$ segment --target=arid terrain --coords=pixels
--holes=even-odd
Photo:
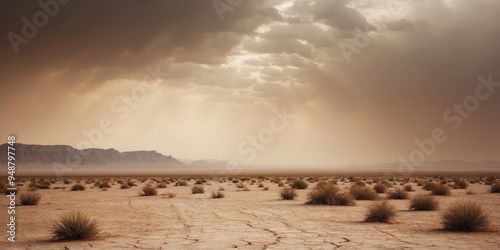
[[[500,194],[490,192],[491,185],[486,185],[487,177],[460,177],[469,184],[466,188],[450,188],[451,196],[432,195],[439,201],[439,209],[435,211],[409,211],[410,199],[389,200],[397,209],[394,219],[389,223],[372,223],[364,221],[369,204],[376,202],[371,200],[356,200],[355,206],[306,205],[308,194],[320,181],[335,182],[342,191],[363,181],[371,189],[377,181],[385,181],[390,191],[410,184],[415,191],[408,192],[410,198],[420,193],[431,193],[422,189],[422,182],[430,180],[437,183],[453,184],[452,177],[417,176],[413,177],[350,177],[302,177],[310,185],[305,189],[296,189],[298,197],[293,200],[285,200],[280,197],[281,185],[287,187],[298,177],[256,177],[209,178],[161,177],[151,178],[67,177],[64,184],[63,178],[53,179],[44,177],[52,182],[49,189],[37,188],[36,192],[42,195],[38,206],[16,206],[17,242],[9,243],[3,227],[0,249],[227,249],[232,248],[255,249],[323,249],[382,248],[401,249],[405,248],[464,249],[500,249]],[[462,232],[444,231],[441,222],[441,213],[456,200],[473,200],[479,202],[490,217],[489,229],[479,232]],[[59,241],[51,240],[53,224],[61,214],[71,211],[81,211],[98,221],[100,232],[93,240]],[[161,183],[166,184],[166,188],[158,188],[155,196],[140,195],[142,188],[149,183],[155,187]],[[3,194],[0,198],[2,214],[0,224],[6,225],[8,221],[6,215],[8,198]],[[193,194],[191,189],[196,183],[204,187],[204,193]],[[212,198],[211,193],[220,190],[226,195],[219,200]],[[83,191],[69,191],[78,182],[87,188]],[[26,178],[19,190],[23,192],[29,188],[30,178]],[[138,185],[122,189],[120,183],[127,183],[128,179]],[[187,180],[186,186],[176,186],[176,181]],[[110,184],[110,188],[95,186],[106,181]],[[387,194],[381,193],[379,199],[385,199]],[[176,193],[175,197],[169,197],[166,193]],[[38,183],[42,183],[41,179],[37,178]]]

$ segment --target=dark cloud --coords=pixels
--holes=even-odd
[[[53,71],[61,71],[57,78],[64,84],[73,84],[77,82],[96,83],[119,77],[138,77],[137,71],[164,58],[171,57],[182,62],[186,61],[211,64],[217,64],[223,61],[227,53],[240,42],[242,35],[250,34],[260,25],[272,19],[276,19],[276,11],[259,9],[259,1],[245,1],[229,12],[224,12],[225,20],[221,22],[211,1],[187,1],[71,1],[65,5],[61,5],[56,15],[48,21],[47,25],[38,29],[38,33],[25,44],[19,44],[19,54],[15,53],[9,41],[5,35],[11,32],[21,35],[22,17],[27,17],[30,21],[34,14],[42,10],[36,1],[2,1],[1,13],[2,19],[0,31],[4,36],[0,44],[2,55],[2,63],[0,73],[2,82],[17,82],[21,84],[28,84]]]
[[[19,54],[14,52],[7,36],[10,31],[20,35],[24,17],[30,19],[42,8],[34,1],[2,1],[0,11],[0,32],[5,37],[0,41],[1,61],[0,68],[1,98],[14,107],[2,111],[2,117],[19,117],[19,123],[3,125],[7,130],[22,127],[27,135],[31,129],[30,125],[42,120],[42,130],[62,131],[73,122],[59,123],[68,116],[75,120],[73,127],[96,115],[94,110],[109,109],[108,98],[121,96],[112,92],[118,89],[127,92],[131,86],[144,80],[145,67],[158,64],[167,75],[160,82],[161,88],[150,96],[158,112],[168,109],[187,124],[203,123],[209,115],[214,128],[231,132],[234,127],[253,129],[258,126],[239,123],[252,120],[240,108],[266,120],[270,105],[279,108],[286,105],[306,117],[297,133],[312,142],[308,146],[322,152],[327,148],[340,154],[335,156],[325,152],[324,163],[337,157],[353,162],[359,154],[366,155],[368,161],[389,161],[415,147],[414,139],[427,137],[433,128],[448,125],[443,119],[443,112],[473,94],[478,83],[477,77],[492,75],[495,81],[500,81],[500,31],[495,24],[500,23],[500,2],[492,0],[473,1],[413,0],[399,1],[405,8],[387,5],[387,1],[301,0],[245,1],[226,12],[222,21],[211,1],[186,0],[182,1],[71,1],[59,9],[27,44],[19,45]],[[455,134],[450,133],[450,143],[443,145],[436,158],[498,159],[498,154],[492,152],[499,147],[499,89],[488,99],[480,103],[480,107]],[[146,110],[126,125],[135,128],[149,118]],[[344,43],[357,49],[347,60],[341,48]],[[166,124],[180,131],[185,128],[170,119]],[[225,112],[226,123],[217,123],[218,112]],[[190,134],[178,133],[173,137],[197,137]],[[74,108],[81,117],[69,112],[66,107]],[[359,47],[360,36],[367,42]],[[199,107],[188,112],[183,107]],[[247,136],[232,134],[226,138]],[[153,119],[161,120],[160,114]]]

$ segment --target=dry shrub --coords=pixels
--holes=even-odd
[[[385,193],[387,189],[387,186],[381,183],[378,183],[374,185],[373,188],[376,192],[377,193]]]
[[[177,193],[171,192],[167,192],[166,194],[169,198],[173,198],[176,197]]]
[[[81,184],[76,184],[71,187],[71,191],[83,191],[87,188],[83,185]]]
[[[428,181],[424,183],[422,187],[425,190],[431,191],[437,187],[438,185],[438,184],[431,182]]]
[[[413,196],[410,201],[410,205],[409,209],[411,210],[428,211],[433,210],[437,210],[439,206],[439,204],[437,200],[432,196],[424,194],[420,194]]]
[[[308,200],[305,204],[313,204],[336,205],[348,205],[350,206],[355,204],[353,197],[346,193],[341,193],[338,187],[331,183],[326,182],[322,181],[308,194]]]
[[[404,190],[408,192],[410,192],[415,191],[411,185],[409,184],[408,184],[404,186]]]
[[[223,192],[219,191],[215,192],[212,192],[211,197],[214,198],[224,198],[225,196],[225,194]]]
[[[144,196],[156,196],[158,192],[157,189],[157,187],[151,185],[147,185],[142,188],[142,191],[141,195]]]
[[[490,193],[500,193],[500,183],[494,183],[491,187],[490,191],[492,192]]]
[[[468,183],[465,180],[461,179],[459,180],[455,180],[453,185],[451,186],[455,189],[466,189],[468,187]]]
[[[180,180],[176,182],[175,186],[187,186],[187,181]]]
[[[457,201],[446,209],[442,215],[442,223],[445,230],[458,231],[481,231],[487,229],[490,221],[489,216],[483,209],[479,203],[475,201]]]
[[[396,188],[396,189],[388,193],[387,197],[390,199],[407,199],[408,197],[408,192],[405,190],[400,188]]]
[[[122,183],[124,184],[121,184],[120,188],[123,189],[127,189],[131,187],[126,183]]]
[[[431,190],[433,195],[447,196],[451,195],[451,193],[450,188],[444,185],[437,185]]]
[[[280,192],[280,194],[281,198],[287,200],[291,200],[295,199],[298,195],[295,189],[291,188],[283,188]]]
[[[75,240],[90,239],[96,236],[99,232],[99,228],[97,222],[93,219],[91,219],[86,215],[80,212],[72,212],[65,214],[61,215],[59,221],[55,223],[53,230],[54,235],[52,239],[61,240]]]
[[[167,184],[163,182],[161,183],[160,183],[156,186],[159,188],[167,188]]]
[[[364,187],[357,185],[352,185],[349,192],[356,200],[377,200],[378,198],[377,192],[376,194],[375,191],[369,187]]]
[[[196,185],[192,187],[191,190],[193,194],[204,193],[205,191],[203,186],[200,185]]]
[[[50,187],[51,183],[48,181],[41,181],[36,184],[36,188],[41,189],[50,189]]]
[[[28,192],[22,193],[19,196],[19,205],[27,205],[25,206],[33,205],[37,205],[39,202],[41,198],[41,194],[35,192],[29,191]]]
[[[392,220],[395,215],[396,211],[396,208],[385,200],[381,201],[372,203],[368,206],[368,210],[365,216],[365,222],[388,222]]]
[[[290,186],[295,189],[307,189],[307,188],[309,184],[306,181],[298,179],[296,180],[294,180]]]
[[[107,181],[106,181],[102,183],[100,183],[99,188],[103,189],[104,188],[111,188],[111,187]]]

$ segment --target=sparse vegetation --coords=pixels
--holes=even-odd
[[[349,192],[356,200],[377,200],[378,198],[377,192],[376,194],[375,191],[369,187],[364,187],[357,185],[352,185]]]
[[[71,187],[71,191],[84,191],[86,189],[84,185],[80,184],[76,184]]]
[[[214,198],[224,198],[225,196],[225,194],[224,193],[220,191],[215,191],[217,192],[212,192],[211,197]]]
[[[142,188],[142,192],[141,195],[144,196],[156,196],[158,194],[157,187],[151,185],[147,185]]]
[[[419,194],[414,196],[413,196],[410,201],[410,205],[409,209],[411,210],[428,211],[433,210],[437,210],[439,205],[438,201],[432,196],[424,194]]]
[[[126,183],[122,183],[124,184],[121,184],[120,188],[123,189],[127,189],[131,187]]]
[[[30,191],[26,192],[19,194],[19,205],[23,205],[27,206],[32,205],[37,205],[39,202],[41,198],[41,194],[35,192]]]
[[[404,190],[408,192],[410,192],[415,191],[411,185],[409,184],[408,184],[404,186]]]
[[[468,187],[468,183],[465,180],[461,179],[459,180],[455,180],[453,185],[451,186],[455,189],[466,189]]]
[[[96,236],[99,232],[99,228],[97,222],[86,215],[80,212],[71,212],[61,216],[58,222],[55,223],[53,230],[54,237],[51,239],[62,240],[75,240],[90,239]]]
[[[374,185],[373,188],[376,192],[377,193],[385,193],[387,189],[387,186],[381,183],[378,183]]]
[[[187,184],[188,186],[187,181],[180,180],[176,182],[175,186],[187,186]]]
[[[450,188],[444,185],[436,185],[431,191],[433,195],[447,196],[451,195],[451,193]]]
[[[290,186],[295,189],[307,189],[307,188],[309,184],[306,181],[298,179],[296,180],[294,180]]]
[[[438,185],[438,184],[431,182],[428,181],[424,183],[422,187],[425,190],[431,191],[437,187]]]
[[[41,181],[36,184],[36,188],[41,189],[50,189],[50,187],[51,183],[48,181]]]
[[[287,188],[285,187],[280,191],[280,195],[282,199],[288,200],[292,200],[296,198],[298,195],[295,189],[291,188]]]
[[[176,197],[177,193],[172,192],[168,192],[166,193],[167,197],[172,198]]]
[[[488,228],[490,220],[489,215],[485,213],[482,207],[478,202],[472,201],[457,201],[446,209],[442,215],[442,222],[445,230],[458,231],[481,231]]]
[[[492,192],[490,193],[500,193],[500,183],[494,183],[491,187],[490,191]]]
[[[104,188],[111,188],[110,184],[106,181],[101,183],[100,182],[99,188],[103,189]]]
[[[350,195],[346,193],[341,193],[339,188],[336,186],[334,184],[322,181],[308,194],[308,200],[305,204],[313,204],[336,205],[346,205],[350,206],[355,205],[354,198]]]
[[[365,216],[365,222],[389,222],[393,219],[394,215],[395,217],[396,209],[392,204],[388,203],[388,201],[385,200],[383,201],[374,202],[368,206],[368,211]]]
[[[160,183],[156,186],[159,188],[167,188],[167,184],[163,182],[161,183]]]
[[[191,190],[193,194],[204,193],[205,191],[203,186],[200,185],[196,185],[192,187]]]
[[[387,196],[390,199],[407,199],[408,197],[408,192],[405,190],[400,188],[396,188],[395,190],[389,192]]]

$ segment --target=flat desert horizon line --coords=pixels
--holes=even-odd
[[[86,175],[105,176],[128,175],[133,176],[142,175],[146,176],[157,175],[187,175],[194,176],[199,175],[222,176],[271,174],[278,175],[378,175],[445,174],[500,174],[500,161],[491,160],[476,162],[456,159],[435,161],[427,160],[418,163],[414,162],[393,162],[366,164],[328,165],[296,164],[253,164],[240,161],[212,160],[180,160],[171,155],[167,156],[153,150],[142,150],[121,152],[112,148],[108,149],[95,148],[89,149],[79,149],[66,145],[48,145],[26,144],[16,143],[16,174],[22,176],[65,176],[72,175],[79,176]],[[7,151],[8,144],[1,144],[0,152]],[[0,161],[7,161],[3,152],[0,156]],[[0,173],[1,177],[7,173]]]

